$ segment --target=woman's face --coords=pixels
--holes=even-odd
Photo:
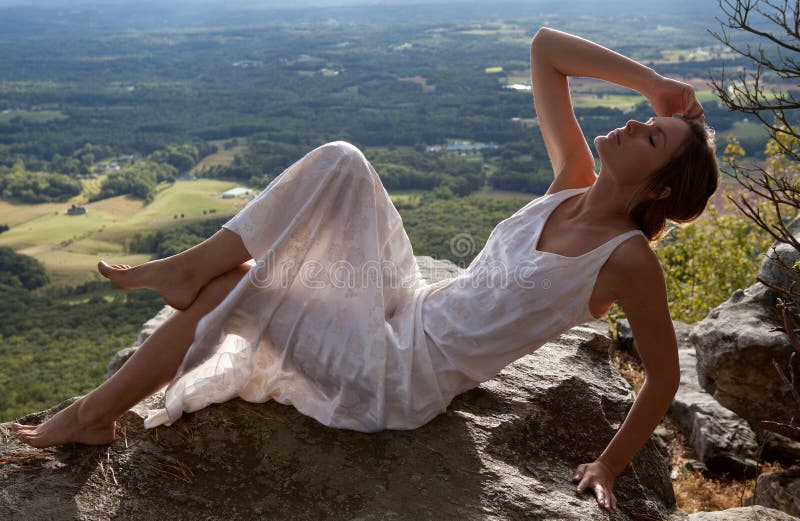
[[[688,124],[683,119],[675,117],[654,117],[643,123],[635,120],[630,120],[624,127],[613,130],[606,135],[595,137],[595,145],[601,161],[601,173],[610,173],[622,183],[633,186],[637,185],[660,168],[666,165],[682,144],[690,135],[691,131]]]

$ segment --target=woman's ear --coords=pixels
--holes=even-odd
[[[651,196],[652,200],[658,200],[663,199],[669,196],[671,192],[671,188],[667,186],[662,189],[661,193],[657,197],[653,196]],[[651,192],[652,195],[655,192]]]

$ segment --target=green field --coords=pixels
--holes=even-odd
[[[504,190],[496,190],[486,187],[472,194],[477,197],[488,198],[506,201],[529,201],[537,196],[529,193]]]
[[[697,99],[701,104],[706,103],[713,101],[718,101],[719,99],[714,92],[710,89],[696,89],[695,94]]]
[[[189,174],[194,174],[206,167],[218,165],[225,166],[229,166],[233,163],[235,155],[244,151],[247,147],[247,138],[237,138],[238,145],[228,150],[225,150],[225,144],[230,140],[213,140],[208,143],[218,146],[218,152],[204,158],[200,161],[190,170]]]
[[[756,120],[751,119],[747,122],[738,121],[734,123],[733,127],[731,129],[724,132],[720,132],[716,137],[717,146],[724,150],[727,139],[730,134],[740,140],[755,139],[762,137],[768,137],[769,134],[766,128]]]
[[[4,200],[0,200],[0,224],[6,224],[12,227],[31,220],[46,214],[62,211],[70,205],[67,203],[50,203],[17,205]]]
[[[106,179],[107,175],[103,174],[98,176],[94,178],[85,179],[81,179],[82,190],[82,194],[84,198],[82,202],[84,202],[89,199],[94,195],[99,193],[103,182]]]
[[[0,123],[7,123],[15,118],[19,118],[25,121],[36,123],[42,123],[54,120],[59,120],[68,119],[68,116],[57,110],[39,110],[35,111],[25,110],[14,110],[6,112],[0,112]]]
[[[579,108],[610,107],[623,110],[632,108],[646,99],[642,96],[638,95],[614,94],[607,94],[599,93],[595,94],[579,93],[572,94],[572,102],[574,107]]]
[[[390,192],[390,198],[393,202],[398,203],[405,203],[410,200],[414,200],[418,198],[427,191],[424,190],[399,190]]]
[[[182,223],[233,214],[245,203],[244,199],[221,199],[218,194],[235,186],[235,182],[203,179],[193,181],[178,181],[172,185],[164,184],[153,202],[145,206],[142,201],[126,196],[119,196],[87,204],[88,214],[71,216],[64,213],[71,203],[50,203],[31,205],[19,205],[0,200],[0,223],[11,225],[11,229],[0,235],[0,246],[9,246],[22,253],[33,256],[42,262],[50,274],[54,285],[75,284],[99,278],[94,267],[100,258],[119,263],[136,264],[149,259],[148,255],[126,253],[125,242],[136,232],[166,228],[177,222]],[[208,213],[213,208],[216,212]]]

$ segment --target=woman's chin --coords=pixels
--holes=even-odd
[[[604,136],[600,136],[594,140],[595,148],[599,157],[600,156],[608,152],[611,145],[610,139]]]

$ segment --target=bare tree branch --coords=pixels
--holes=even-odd
[[[752,11],[754,11],[771,21],[779,28],[784,30],[788,36],[796,40],[798,39],[796,33],[790,29],[785,20],[785,14],[781,14],[781,8],[778,6],[774,6],[768,1],[764,2],[775,11],[778,12],[778,16],[768,13],[761,9],[759,0],[752,1],[750,0],[745,1],[737,0],[735,7],[730,0],[723,0],[722,3],[730,7],[731,11],[726,11],[723,7],[723,11],[728,17],[728,23],[722,22],[724,26],[731,29],[745,31],[768,40],[778,45],[779,47],[791,50],[795,52],[800,52],[800,47],[789,42],[782,40],[770,32],[757,29],[748,20]],[[798,8],[795,7],[795,14]]]

